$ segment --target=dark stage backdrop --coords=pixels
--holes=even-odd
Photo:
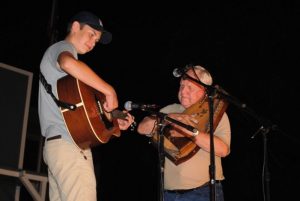
[[[114,86],[118,94],[121,110],[125,101],[153,103],[163,106],[177,101],[178,79],[173,77],[172,70],[190,63],[204,65],[212,74],[215,82],[255,112],[256,117],[231,104],[227,110],[232,128],[231,154],[223,160],[225,177],[224,186],[225,200],[263,200],[262,176],[263,166],[263,138],[261,133],[251,138],[263,124],[273,125],[267,135],[270,176],[270,196],[272,201],[282,200],[293,201],[297,190],[297,182],[300,178],[299,153],[300,140],[297,129],[299,104],[297,104],[299,87],[297,69],[300,64],[298,47],[300,33],[298,27],[300,12],[299,1],[253,1],[213,3],[209,1],[201,2],[197,5],[175,5],[165,8],[156,4],[137,5],[118,11],[112,6],[95,7],[93,1],[57,1],[57,8],[54,31],[50,28],[51,5],[52,1],[48,0],[33,6],[26,2],[21,6],[10,5],[1,12],[0,60],[13,66],[21,66],[37,75],[40,61],[44,52],[50,43],[50,34],[54,32],[57,40],[63,39],[66,30],[65,26],[70,16],[79,10],[90,10],[100,16],[106,29],[113,33],[113,42],[108,45],[99,45],[91,52],[85,55],[80,55],[81,59],[87,62],[97,73]],[[94,149],[95,166],[99,187],[99,199],[105,201],[131,200],[144,201],[157,201],[157,156],[156,151],[146,138],[134,132],[124,132],[122,136]],[[31,110],[36,110],[37,106],[38,76],[34,76],[32,95]],[[140,111],[132,111],[138,121],[148,114]],[[39,126],[35,124],[30,124],[30,128]],[[36,152],[31,152],[33,157]],[[13,15],[9,14],[13,10]]]

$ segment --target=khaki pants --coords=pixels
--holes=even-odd
[[[75,145],[62,139],[54,139],[56,140],[46,141],[45,144],[43,153],[44,161],[48,166],[49,188],[49,193],[50,201],[96,201],[96,182],[93,163],[92,154],[90,149],[82,151]]]

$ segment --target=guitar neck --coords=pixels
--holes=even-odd
[[[119,110],[113,110],[111,113],[113,118],[126,119],[127,115],[127,114]]]

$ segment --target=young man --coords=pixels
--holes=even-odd
[[[210,201],[210,189],[209,184],[210,178],[209,174],[210,156],[210,135],[204,132],[194,133],[176,124],[172,124],[173,128],[170,132],[171,137],[181,137],[190,138],[200,149],[189,159],[179,164],[176,164],[165,156],[164,173],[164,186],[165,190],[164,197],[164,201]],[[161,109],[161,112],[167,114],[171,118],[196,128],[201,121],[194,116],[199,112],[198,110],[191,114],[187,114],[183,113],[185,110],[206,99],[207,95],[205,87],[194,80],[198,80],[207,85],[212,85],[212,78],[209,72],[204,68],[200,66],[193,66],[188,68],[185,73],[193,79],[189,79],[187,76],[183,75],[180,81],[180,86],[178,94],[178,97],[180,104],[171,104]],[[226,113],[224,113],[214,133],[215,162],[216,188],[216,201],[223,201],[223,196],[222,185],[220,181],[224,179],[221,162],[221,157],[224,157],[228,155],[230,151],[230,137],[231,135],[229,119]],[[140,123],[138,127],[138,133],[150,136],[157,135],[155,127],[157,119],[150,117],[145,117]]]
[[[45,163],[48,165],[49,189],[50,200],[73,201],[96,201],[96,181],[94,171],[92,154],[90,149],[80,149],[74,142],[69,133],[59,107],[58,107],[53,98],[46,90],[41,81],[39,87],[39,116],[42,134],[46,139],[43,154]],[[99,18],[90,12],[84,11],[75,15],[70,21],[68,27],[68,33],[64,40],[58,42],[50,46],[46,51],[42,59],[40,66],[40,70],[44,77],[47,83],[51,85],[53,94],[57,97],[57,81],[64,76],[69,75],[102,93],[106,99],[103,105],[106,112],[110,112],[118,107],[118,102],[116,93],[113,87],[96,74],[87,64],[77,59],[79,54],[84,54],[90,52],[94,48],[97,43],[108,44],[111,40],[111,34],[103,28],[103,24]],[[127,129],[133,121],[133,117],[128,113],[125,120],[118,119],[119,126],[121,130]]]

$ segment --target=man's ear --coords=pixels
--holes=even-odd
[[[78,32],[76,31],[80,30],[80,23],[77,21],[75,21],[72,23],[71,30],[71,31],[75,32],[73,31]]]

